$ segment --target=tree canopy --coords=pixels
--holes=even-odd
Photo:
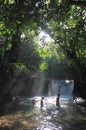
[[[72,76],[76,82],[77,86],[85,86],[86,84],[85,71],[86,73],[86,45],[85,41],[86,27],[86,11],[85,6],[86,2],[83,0],[29,0],[1,0],[0,3],[0,69],[1,67],[0,72],[1,77],[12,77],[13,75],[14,70],[15,66],[22,68],[26,68],[29,70],[36,70],[40,68],[49,72],[50,71],[54,73],[55,75],[55,70],[58,71],[57,67],[59,63],[63,65],[64,64],[71,67],[72,69]],[[46,44],[44,40],[42,41],[45,46],[43,48],[39,48],[38,41],[33,39],[38,36],[40,30],[39,28],[46,31],[54,41],[54,45],[52,41],[50,44]],[[53,70],[50,68],[53,66]],[[25,37],[21,36],[25,35]],[[55,53],[50,53],[53,52]]]

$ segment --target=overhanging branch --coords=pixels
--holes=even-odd
[[[84,0],[83,1],[79,0],[70,0],[70,4],[72,4],[80,6],[86,6],[86,1]]]

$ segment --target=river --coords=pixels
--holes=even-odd
[[[18,104],[13,102],[9,104],[8,104],[4,107],[3,111],[0,116],[0,130],[86,130],[86,106],[84,106],[84,100],[80,99],[82,98],[77,98],[77,103],[72,100],[70,100],[66,98],[60,98],[60,103],[57,107],[55,101],[56,101],[56,97],[54,96],[50,96],[52,97],[45,97],[44,100],[43,108],[40,107],[40,101],[41,97],[36,97],[30,98],[22,97],[18,100],[20,100]],[[33,98],[35,102],[33,105]]]

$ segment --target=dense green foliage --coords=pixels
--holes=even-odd
[[[67,63],[66,65],[71,67],[72,68],[71,71],[72,72],[71,75],[75,80],[75,82],[78,82],[77,86],[82,87],[80,86],[85,86],[86,84],[85,74],[86,70],[86,45],[85,41],[86,27],[86,23],[85,18],[86,18],[85,2],[83,1],[73,1],[71,2],[70,0],[68,1],[64,0],[60,1],[55,0],[54,2],[51,0],[46,3],[46,8],[48,9],[44,9],[46,13],[46,15],[44,15],[45,23],[46,24],[42,25],[42,28],[46,30],[49,35],[54,39],[56,45],[59,45],[64,53],[64,55],[68,58],[66,63]],[[55,62],[57,65],[59,61],[58,60],[52,61],[50,63],[54,63],[54,65],[52,64],[53,68],[55,68]],[[55,70],[57,70],[58,67],[57,66]],[[57,48],[57,52],[58,54],[58,50]],[[55,72],[59,72],[57,71],[54,72],[55,75]],[[52,60],[54,60],[53,57]],[[64,63],[65,66],[65,61]],[[64,59],[65,60],[65,56]],[[54,49],[53,50],[54,52]]]
[[[39,67],[40,59],[40,58],[39,54],[37,50],[39,49],[37,49],[38,47],[38,43],[36,43],[35,38],[34,32],[32,32],[34,31],[30,32],[30,36],[29,36],[26,34],[24,38],[21,38],[20,53],[19,57],[18,62],[23,64],[31,71],[37,71]],[[29,34],[29,31],[28,32]]]
[[[22,33],[26,32],[29,28],[30,32],[34,29],[34,33],[36,31],[37,27],[37,23],[39,20],[41,15],[41,10],[43,5],[42,3],[44,2],[40,1],[29,1],[11,0],[3,0],[1,1],[0,10],[0,20],[1,18],[0,25],[0,42],[1,40],[0,49],[0,58],[3,63],[2,63],[3,65],[5,61],[7,64],[7,65],[15,63],[18,63],[20,55],[20,48],[25,45],[21,45],[21,37]],[[28,40],[30,42],[32,42],[30,36],[30,34],[27,35],[29,35]],[[35,67],[36,66],[32,67],[35,68]],[[7,67],[3,68],[6,69],[6,68]],[[39,4],[41,3],[41,5]],[[39,13],[40,15],[38,15]],[[39,6],[40,5],[40,8]],[[30,67],[29,68],[30,70]]]
[[[45,70],[49,75],[50,76],[58,76],[58,71],[59,69],[59,74],[65,72],[65,66],[69,68],[70,68],[71,74],[70,72],[71,78],[74,78],[76,87],[78,85],[81,91],[81,88],[85,88],[86,82],[85,74],[86,70],[86,45],[85,41],[86,27],[86,16],[85,1],[77,0],[78,1],[72,0],[18,0],[1,0],[0,3],[0,76],[1,78],[0,83],[3,84],[5,79],[7,81],[13,77],[16,70],[20,72],[24,71],[29,73],[32,71],[36,71],[40,69],[43,71]],[[41,48],[38,43],[39,41],[35,38],[38,36],[40,28],[46,31],[51,37],[53,40],[46,43],[43,38],[42,41],[43,46]]]
[[[63,49],[64,53],[68,59],[68,61],[70,65],[72,68],[72,74],[71,74],[75,81],[76,86],[81,90],[81,88],[85,88],[86,84],[85,71],[86,73],[86,45],[85,41],[86,27],[86,20],[85,22],[86,17],[86,13],[85,6],[83,0],[82,2],[78,1],[68,1],[68,2],[63,0],[63,1],[56,2],[58,1],[56,0],[53,2],[52,0],[48,5],[48,14],[46,17],[46,23],[47,31],[55,41],[55,44],[57,44]]]

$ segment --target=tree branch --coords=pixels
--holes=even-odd
[[[84,0],[83,1],[79,0],[78,1],[76,0],[70,0],[70,4],[72,4],[80,6],[86,6],[86,1]]]

